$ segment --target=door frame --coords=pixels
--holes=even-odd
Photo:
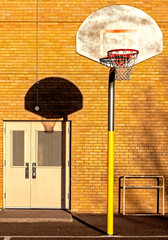
[[[40,120],[3,120],[3,192],[3,208],[1,209],[7,209],[6,206],[6,199],[5,194],[6,188],[6,123],[9,122],[31,122],[43,122]],[[61,120],[43,120],[44,123],[44,121],[49,122],[69,122],[69,133],[68,131],[69,135],[69,161],[68,159],[69,165],[69,208],[60,208],[62,209],[71,210],[71,122],[72,124],[71,120],[65,120],[67,121]],[[15,209],[23,209],[20,207],[15,207]],[[26,209],[35,209],[33,208],[23,208]],[[51,209],[59,209],[57,208],[48,208]],[[49,209],[47,208],[41,208],[43,209]],[[36,208],[39,209],[41,209],[40,208]]]

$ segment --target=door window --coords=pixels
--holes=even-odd
[[[62,161],[61,163],[62,155],[62,131],[53,132],[51,133],[46,133],[43,131],[38,131],[38,166],[62,166]]]
[[[16,166],[24,166],[24,131],[13,131],[13,140],[12,138],[13,142],[13,162],[12,160],[13,164],[11,165]]]

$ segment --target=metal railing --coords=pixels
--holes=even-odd
[[[127,175],[119,178],[119,207],[118,211],[120,214],[120,207],[121,193],[121,189],[123,189],[123,215],[126,215],[125,210],[125,193],[126,189],[157,189],[157,214],[159,214],[159,190],[162,189],[162,195],[163,193],[162,202],[162,215],[164,215],[164,211],[165,197],[165,180],[163,176],[159,176],[149,175],[145,176],[141,175]],[[131,178],[133,179],[138,178],[140,179],[145,178],[152,179],[152,178],[157,180],[157,185],[151,186],[126,186],[126,180],[127,178]],[[162,185],[160,185],[160,177],[162,180]],[[123,186],[121,186],[121,181],[123,178]]]

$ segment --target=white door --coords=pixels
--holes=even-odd
[[[6,122],[5,125],[6,132],[5,137],[5,162],[4,166],[5,178],[5,186],[4,184],[5,192],[4,207],[9,208],[15,207],[26,208],[51,208],[68,209],[69,207],[69,152],[70,136],[69,138],[70,122],[56,122],[53,133],[45,133],[42,122]]]
[[[25,170],[29,170],[30,162],[30,123],[14,123],[16,122],[10,123],[6,123],[5,146],[5,160],[4,169],[6,174],[5,179],[5,183],[6,207],[30,207],[30,172]],[[27,169],[26,167],[27,164]]]

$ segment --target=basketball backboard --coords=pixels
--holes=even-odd
[[[93,60],[99,63],[99,59],[104,57],[107,55],[107,51],[115,49],[135,49],[139,51],[138,57],[135,63],[136,64],[154,56],[162,52],[162,33],[159,27],[155,21],[147,14],[141,10],[130,6],[124,5],[113,5],[98,10],[93,13],[83,22],[78,31],[76,37],[76,47],[77,53]]]

